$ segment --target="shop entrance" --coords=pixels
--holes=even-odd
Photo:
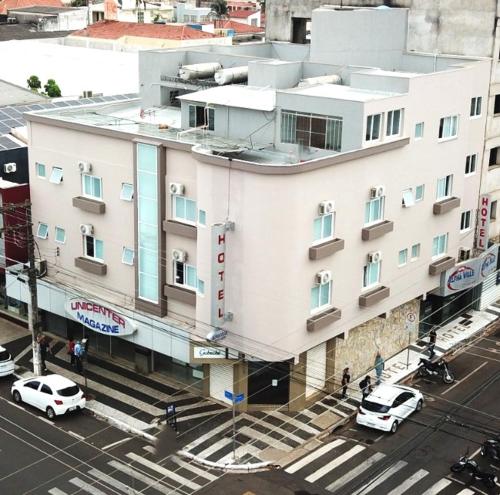
[[[248,405],[283,405],[289,403],[290,371],[290,362],[276,362],[248,361]]]

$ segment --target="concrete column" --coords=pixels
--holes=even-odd
[[[332,338],[326,342],[326,381],[325,386],[326,392],[330,394],[336,391],[340,384],[340,380],[336,377],[335,372],[335,360],[336,338]]]
[[[298,364],[291,364],[290,376],[289,411],[299,411],[305,408],[306,370],[306,354],[305,352],[300,355]]]
[[[247,403],[248,395],[248,363],[241,361],[233,365],[233,393],[236,395],[243,393],[245,397],[244,401],[236,406],[236,410],[239,412],[244,412],[248,410],[248,401]]]

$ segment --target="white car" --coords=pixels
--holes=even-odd
[[[383,384],[374,389],[367,397],[363,399],[356,418],[356,423],[362,425],[376,429],[395,433],[398,427],[404,419],[414,412],[422,410],[424,399],[422,393],[417,390],[407,386]]]
[[[62,415],[68,412],[78,410],[85,408],[86,400],[84,394],[77,384],[62,376],[54,374],[50,375],[18,380],[14,382],[11,388],[11,393],[13,398],[16,403],[24,402],[37,408],[45,412],[49,419],[54,419],[57,415]]]
[[[0,377],[8,376],[14,373],[14,362],[12,357],[8,351],[4,347],[0,346]]]

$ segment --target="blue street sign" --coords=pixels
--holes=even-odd
[[[225,390],[224,392],[225,398],[237,404],[243,401],[244,399],[244,395],[243,393],[236,395],[235,396],[232,392]]]
[[[227,399],[231,401],[233,401],[233,393],[229,391],[225,390],[224,394]]]
[[[244,399],[244,395],[243,393],[238,395],[237,395],[234,400],[235,404],[237,404],[243,401]]]

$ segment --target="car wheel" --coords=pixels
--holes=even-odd
[[[394,421],[391,427],[391,433],[393,433],[393,434],[397,431],[398,427],[398,422],[396,421]]]
[[[13,400],[18,404],[22,402],[22,399],[20,394],[19,391],[15,390],[14,389],[13,396]]]
[[[54,410],[53,408],[49,406],[46,410],[46,415],[48,419],[52,420],[54,419],[56,415]]]
[[[417,403],[415,411],[421,411],[421,410],[423,406],[423,402],[421,398]]]

